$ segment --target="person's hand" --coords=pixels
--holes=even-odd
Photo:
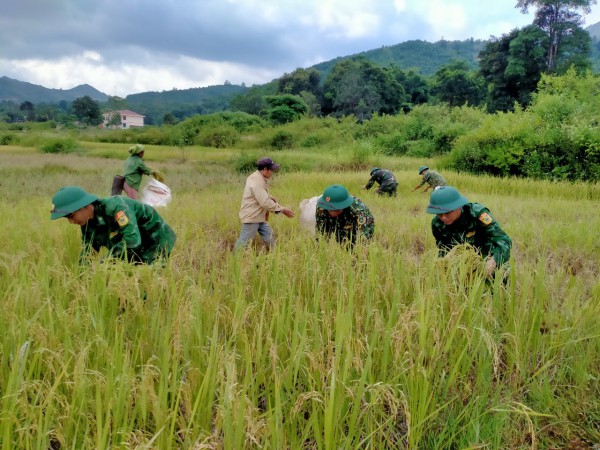
[[[156,180],[160,182],[164,182],[164,175],[158,171],[154,171],[153,170],[152,175]]]
[[[289,218],[293,218],[295,215],[295,214],[291,209],[287,208],[283,208],[281,212],[287,217]]]
[[[363,185],[361,188],[364,190],[368,189],[367,188],[366,185]]]
[[[492,277],[497,267],[497,263],[496,262],[492,257],[488,257],[485,262],[485,271],[486,275],[488,278]]]

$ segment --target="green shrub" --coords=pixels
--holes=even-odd
[[[258,154],[250,153],[240,153],[233,162],[233,167],[236,172],[242,174],[247,173],[251,173],[257,169],[257,162],[259,158]]]
[[[300,143],[300,147],[309,148],[314,147],[323,144],[323,140],[320,136],[313,134],[308,136]]]
[[[421,139],[421,140],[407,142],[405,146],[406,148],[405,156],[415,157],[420,158],[429,158],[440,152],[438,152],[434,142],[430,140]]]
[[[239,111],[235,112],[224,112],[216,114],[221,116],[224,122],[229,124],[239,132],[249,132],[261,130],[266,127],[266,122],[258,116]]]
[[[286,131],[282,130],[278,130],[269,140],[269,147],[274,148],[272,149],[279,150],[288,149],[293,147],[294,141],[292,134]]]
[[[382,152],[387,155],[403,155],[408,151],[407,141],[406,137],[403,132],[396,132],[389,135],[382,135],[377,137],[375,141],[378,148],[380,148]]]
[[[0,145],[9,145],[18,143],[19,139],[17,135],[10,133],[6,134],[0,135]]]
[[[357,123],[355,121],[355,126],[353,136],[356,139],[361,139],[386,135],[393,132],[397,128],[396,119],[391,116],[381,116],[376,114],[368,120]]]
[[[47,140],[41,145],[40,150],[44,153],[52,153],[56,154],[61,153],[68,153],[72,152],[76,149],[77,145],[77,140],[70,138],[55,138]]]
[[[199,145],[216,148],[221,148],[232,147],[240,140],[240,136],[237,130],[230,126],[222,126],[215,128],[209,128],[200,132],[196,141]]]

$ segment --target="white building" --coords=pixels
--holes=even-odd
[[[109,123],[115,114],[120,115],[120,128],[126,129],[134,127],[144,127],[144,116],[130,110],[117,110],[115,111],[110,111],[103,114],[104,121],[103,126],[107,128],[112,127],[116,127],[116,125],[109,125]]]

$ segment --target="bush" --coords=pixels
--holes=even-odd
[[[18,136],[14,134],[11,133],[7,134],[0,135],[0,145],[6,145],[17,144],[19,140]]]
[[[408,148],[406,137],[403,132],[398,132],[388,135],[384,135],[378,136],[376,140],[376,144],[381,150],[384,154],[389,155],[403,155],[407,152]]]
[[[71,138],[56,138],[45,141],[41,146],[40,149],[43,153],[51,153],[55,154],[62,153],[69,153],[75,150],[77,146],[77,141]]]
[[[203,130],[198,134],[197,143],[200,145],[208,147],[221,148],[232,147],[240,140],[240,136],[234,127],[227,126],[220,126],[220,127]]]
[[[309,148],[317,146],[323,143],[323,139],[319,136],[314,134],[308,136],[301,142],[300,146],[305,148]]]
[[[242,174],[245,173],[250,173],[257,170],[257,162],[259,158],[258,154],[248,153],[240,153],[237,158],[233,162],[233,166],[235,171]]]
[[[420,158],[430,158],[436,154],[438,149],[433,141],[427,140],[418,140],[414,141],[406,142],[406,151],[405,156],[415,157]]]
[[[288,149],[293,147],[294,141],[292,134],[288,132],[283,130],[278,130],[274,135],[269,141],[269,146],[274,149],[279,150]]]

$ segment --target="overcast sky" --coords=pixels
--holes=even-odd
[[[262,84],[300,67],[306,67],[338,57],[418,39],[433,42],[441,40],[488,39],[531,23],[534,14],[523,14],[515,7],[517,0],[0,0],[0,75],[52,88],[70,89],[80,84],[88,84],[109,95],[125,96],[129,94],[223,84],[226,80],[234,84]],[[600,7],[595,5],[591,14],[585,16],[585,27],[600,21]]]

